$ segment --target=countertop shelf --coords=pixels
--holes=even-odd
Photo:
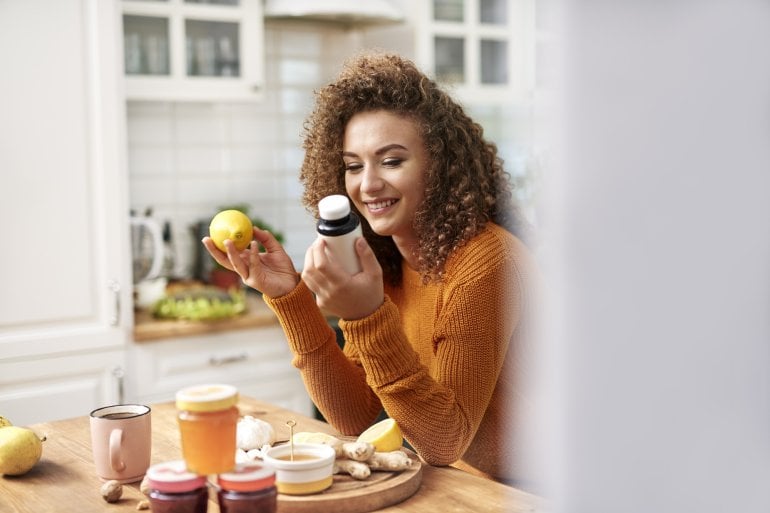
[[[184,336],[191,336],[243,329],[249,329],[279,324],[277,318],[259,295],[248,293],[246,297],[247,309],[245,313],[232,318],[208,321],[170,320],[164,319],[156,319],[149,310],[136,310],[134,316],[134,342],[146,342]]]

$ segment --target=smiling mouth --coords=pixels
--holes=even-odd
[[[369,212],[376,213],[386,209],[391,206],[395,204],[399,200],[393,199],[386,200],[371,202],[366,202],[365,204]]]

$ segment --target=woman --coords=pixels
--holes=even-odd
[[[302,274],[298,275],[285,251],[270,233],[254,228],[255,239],[266,249],[260,253],[256,243],[240,254],[229,241],[226,254],[217,250],[207,237],[203,244],[219,263],[236,271],[247,285],[259,290],[280,320],[309,393],[327,420],[343,434],[356,435],[371,425],[383,410],[398,423],[407,441],[428,464],[454,466],[508,483],[524,477],[515,443],[516,421],[524,400],[517,380],[524,369],[522,358],[531,306],[529,287],[536,268],[526,246],[515,235],[524,225],[513,205],[510,186],[494,145],[484,140],[481,127],[409,61],[394,55],[368,53],[349,62],[336,80],[319,91],[314,111],[305,122],[304,157],[300,178],[304,186],[303,204],[316,215],[318,201],[329,194],[347,194],[362,222],[364,237],[355,242],[363,271],[351,276],[327,257],[320,239],[307,250]],[[320,308],[339,317],[345,344],[341,350]]]

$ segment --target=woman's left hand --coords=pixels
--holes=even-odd
[[[326,244],[320,237],[310,246],[306,252],[302,277],[310,290],[315,293],[318,306],[335,316],[345,320],[360,319],[373,313],[384,301],[383,273],[374,253],[364,238],[360,236],[355,242],[356,251],[363,270],[353,275],[349,274],[336,262],[330,260],[326,252]]]

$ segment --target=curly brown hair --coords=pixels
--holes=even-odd
[[[398,55],[369,51],[347,61],[337,79],[318,91],[314,110],[304,123],[304,159],[299,178],[304,186],[303,204],[317,218],[317,201],[330,194],[345,194],[345,166],[342,156],[344,129],[351,116],[364,111],[384,110],[413,119],[427,151],[430,167],[426,171],[424,201],[418,208],[413,224],[419,241],[417,253],[419,269],[424,281],[441,280],[446,261],[451,253],[474,237],[491,220],[521,237],[526,225],[513,201],[509,174],[505,172],[495,144],[484,139],[482,127],[471,119],[458,104],[433,81],[420,71],[413,62]],[[401,279],[401,257],[391,237],[380,236],[374,233],[364,217],[358,211],[364,235],[375,253],[388,283],[399,284]]]

